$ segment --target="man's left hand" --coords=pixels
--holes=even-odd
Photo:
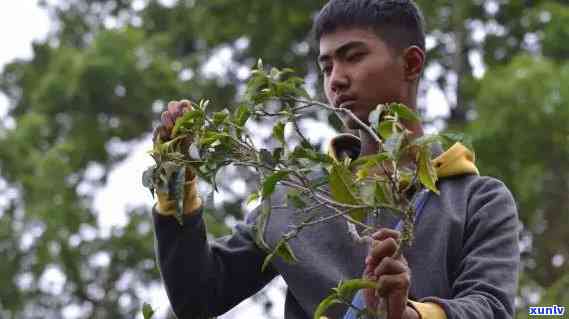
[[[400,237],[400,232],[390,229],[384,228],[372,235],[373,243],[369,254],[366,258],[366,266],[364,272],[364,278],[378,282],[379,286],[379,290],[368,289],[363,292],[367,307],[376,310],[381,301],[386,308],[387,312],[387,319],[411,319],[420,318],[418,314],[414,309],[407,305],[409,288],[411,281],[411,274],[406,260],[401,254],[396,258],[392,257],[398,248],[398,240]]]

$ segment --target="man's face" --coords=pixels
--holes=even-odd
[[[404,59],[392,49],[371,30],[358,28],[340,29],[332,33],[323,35],[320,40],[320,54],[318,61],[323,74],[325,94],[330,104],[336,107],[343,107],[351,110],[363,123],[368,123],[368,115],[378,104],[393,102],[406,102],[409,83],[404,80]],[[345,123],[348,128],[355,129],[359,127],[352,121],[345,118]]]

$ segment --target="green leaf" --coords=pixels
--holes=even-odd
[[[213,114],[213,118],[212,118],[214,125],[220,125],[227,119],[229,115],[229,111],[226,109],[224,109],[224,110],[220,112],[216,112]]]
[[[466,147],[472,151],[474,151],[473,143],[471,138],[461,133],[453,132],[447,132],[445,133],[439,134],[441,138],[443,143],[443,147],[446,149],[450,148],[452,145],[458,142],[463,144]]]
[[[360,157],[350,164],[352,168],[357,168],[356,176],[358,182],[368,177],[371,170],[375,168],[379,168],[381,163],[387,160],[391,160],[391,155],[386,152],[381,153],[369,155]]]
[[[267,92],[269,84],[269,79],[267,74],[262,70],[256,70],[252,72],[252,75],[248,82],[247,82],[245,95],[246,99],[250,101],[254,104],[260,104],[267,99],[268,95]]]
[[[285,123],[279,121],[273,128],[272,136],[277,140],[283,145],[285,144],[285,138],[284,133],[285,127]]]
[[[431,159],[431,152],[429,146],[425,146],[420,149],[418,164],[418,172],[419,180],[423,186],[439,195],[439,191],[436,186],[437,178],[436,171],[432,164]]]
[[[202,127],[204,123],[205,119],[205,112],[199,108],[195,108],[190,111],[185,113],[181,116],[177,118],[174,126],[172,130],[172,137],[176,137],[181,134],[183,134],[194,129]]]
[[[435,143],[439,143],[444,141],[441,135],[435,134],[430,134],[428,135],[424,135],[415,139],[411,142],[410,146],[430,146]]]
[[[249,118],[251,116],[252,112],[248,106],[244,104],[242,104],[235,110],[234,115],[234,122],[237,126],[242,127],[243,127]]]
[[[415,123],[419,123],[421,120],[417,113],[411,109],[404,105],[399,103],[394,103],[390,105],[392,111],[398,114],[399,118]]]
[[[274,163],[278,163],[281,162],[282,157],[284,152],[284,150],[282,147],[278,147],[274,149],[273,152],[272,156],[273,160]]]
[[[299,191],[298,191],[294,189],[290,189],[287,193],[288,202],[289,200],[296,209],[302,209],[306,207],[307,206],[305,202],[302,199],[300,195]]]
[[[339,297],[345,300],[350,300],[355,293],[359,290],[364,289],[377,289],[378,287],[377,282],[372,281],[364,279],[352,279],[350,280],[344,281],[340,283],[336,290]]]
[[[262,265],[261,271],[265,270],[275,256],[281,257],[285,262],[289,263],[293,263],[297,261],[297,259],[287,241],[282,238],[277,244],[276,248],[271,253],[266,256]]]
[[[355,195],[356,191],[353,178],[351,172],[344,166],[338,163],[334,163],[332,166],[329,177],[330,190],[332,198],[339,203],[354,205],[358,205],[360,204]],[[354,209],[349,215],[356,220],[363,221],[365,217],[365,210],[361,209]]]
[[[386,152],[381,152],[383,153],[380,153],[358,157],[356,160],[352,162],[351,167],[355,167],[363,165],[378,165],[387,160],[391,160],[392,158],[390,154]]]
[[[313,318],[315,319],[319,319],[323,316],[324,316],[327,310],[333,305],[342,303],[342,300],[339,299],[335,293],[328,296],[320,302],[315,311]]]
[[[155,312],[150,304],[144,302],[142,310],[143,316],[144,319],[151,319],[153,316]]]
[[[375,199],[376,203],[392,204],[393,200],[391,194],[390,187],[384,183],[378,182],[376,182],[375,193]]]
[[[396,122],[389,120],[384,121],[380,122],[378,132],[384,141],[388,139],[394,133],[395,123]]]
[[[298,261],[296,256],[294,254],[290,245],[287,241],[283,241],[282,243],[277,250],[277,255],[282,258],[285,262],[289,263],[293,263]]]
[[[371,206],[375,205],[376,199],[375,193],[376,191],[376,187],[377,187],[376,183],[371,183],[367,182],[362,184],[359,187],[359,193],[360,197],[364,203]]]
[[[271,214],[271,201],[267,199],[267,200],[262,201],[261,206],[261,210],[259,215],[256,219],[256,222],[254,227],[255,239],[255,243],[262,249],[269,254],[271,251],[271,249],[264,239],[265,230],[267,225],[268,220]]]
[[[246,204],[248,205],[257,200],[261,197],[261,195],[259,191],[257,191],[252,193],[251,193],[246,200]]]
[[[311,148],[301,146],[303,145],[297,145],[293,151],[290,156],[291,159],[307,159],[311,161],[326,164],[330,164],[334,162],[334,161],[329,155],[318,152]]]
[[[288,176],[289,172],[285,171],[277,171],[263,180],[262,184],[262,188],[261,195],[263,199],[265,199],[269,197],[274,191],[277,183],[282,180],[286,178]]]
[[[229,134],[217,132],[218,131],[206,131],[204,135],[199,141],[202,146],[211,147],[222,146],[227,149],[230,147],[231,140],[231,136]]]

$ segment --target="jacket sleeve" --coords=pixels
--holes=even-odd
[[[153,213],[156,240],[155,245],[157,257],[162,278],[173,310],[178,318],[206,318],[219,315],[224,313],[265,286],[268,282],[276,276],[276,272],[270,267],[261,273],[261,266],[266,254],[255,244],[252,233],[253,217],[249,215],[246,222],[237,226],[233,234],[211,242],[208,241],[205,226],[201,211],[194,215],[185,216],[184,225],[180,226],[174,218]]]
[[[463,252],[452,286],[452,298],[446,299],[431,297],[423,298],[420,302],[434,302],[441,306],[449,319],[475,319],[479,318],[494,319],[508,319],[514,317],[514,302],[518,281],[518,271],[520,260],[518,241],[518,218],[516,205],[511,194],[503,184],[495,179],[483,178],[482,183],[472,193],[469,199],[463,241]]]

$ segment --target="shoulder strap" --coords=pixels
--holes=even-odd
[[[414,201],[415,209],[414,224],[417,224],[420,217],[424,211],[424,208],[427,201],[429,197],[430,191],[426,190],[428,189],[423,189],[415,196]],[[403,226],[403,221],[399,220],[395,227],[395,230],[401,231]]]

